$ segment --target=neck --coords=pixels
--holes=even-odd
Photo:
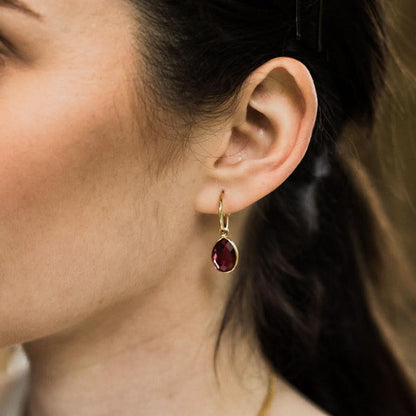
[[[140,299],[136,297],[99,313],[78,325],[61,333],[23,344],[31,364],[31,387],[28,404],[30,416],[65,416],[69,415],[88,416],[121,414],[146,416],[185,415],[197,414],[201,416],[224,414],[232,416],[256,416],[267,391],[268,379],[267,367],[258,351],[247,340],[237,340],[233,350],[230,338],[225,335],[220,347],[217,366],[218,380],[215,376],[213,355],[228,284],[224,283],[220,289],[210,290],[197,279],[183,278],[166,279],[163,285],[153,289]]]

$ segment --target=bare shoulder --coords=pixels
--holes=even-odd
[[[316,404],[311,401],[293,386],[283,379],[278,377],[276,388],[272,404],[270,409],[269,416],[331,416],[322,409]]]

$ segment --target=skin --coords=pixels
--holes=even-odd
[[[230,216],[230,236],[239,246],[243,227],[252,204],[274,190],[293,172],[307,150],[316,116],[317,100],[313,81],[306,67],[292,58],[276,58],[257,68],[246,82],[234,113],[211,129],[193,127],[190,152],[175,166],[175,173],[156,178],[152,169],[161,150],[152,147],[152,137],[133,80],[140,68],[137,48],[133,48],[134,21],[129,3],[115,0],[26,0],[26,4],[42,16],[40,20],[0,4],[0,33],[14,48],[1,41],[0,109],[0,346],[22,343],[31,363],[31,389],[28,401],[30,416],[102,415],[256,415],[267,389],[266,365],[256,345],[246,336],[238,340],[236,350],[230,355],[231,340],[226,335],[219,354],[219,385],[214,378],[212,355],[222,311],[234,275],[217,273],[210,260],[211,249],[218,237],[218,196],[225,189],[224,209]],[[325,414],[279,377],[270,415],[316,415]]]

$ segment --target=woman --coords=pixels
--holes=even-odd
[[[0,2],[0,26],[2,35],[0,176],[1,252],[1,346],[22,344],[30,363],[30,389],[20,403],[25,416],[167,415],[379,415],[413,415],[416,411],[411,387],[374,319],[365,287],[372,287],[382,260],[377,220],[360,187],[364,183],[348,167],[337,145],[346,126],[354,125],[364,135],[373,125],[375,105],[382,90],[387,56],[382,8],[378,0],[327,1],[229,1],[63,0],[4,0]]]

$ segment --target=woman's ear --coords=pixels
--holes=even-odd
[[[311,137],[317,114],[317,96],[313,80],[309,71],[300,61],[287,57],[279,57],[268,61],[250,74],[239,93],[237,105],[233,113],[208,140],[203,143],[204,151],[202,179],[195,200],[195,208],[200,212],[214,214],[218,212],[218,201],[222,188],[225,191],[223,205],[224,212],[231,213],[244,209],[273,191],[286,180],[299,164],[307,150]],[[197,152],[201,157],[201,148]]]

